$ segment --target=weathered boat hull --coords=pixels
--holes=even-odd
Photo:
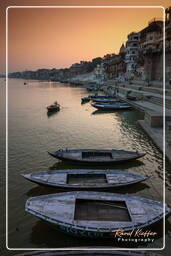
[[[50,112],[56,112],[60,110],[60,107],[55,107],[53,108],[47,107],[47,111]]]
[[[70,149],[72,150],[60,150],[53,152],[48,152],[48,154],[55,158],[59,159],[63,161],[68,161],[76,163],[91,164],[98,164],[102,165],[107,164],[117,164],[121,163],[138,159],[144,156],[145,154],[146,153],[133,152],[121,150],[102,150],[78,149],[80,150],[74,149]],[[87,153],[87,158],[86,156]],[[92,158],[91,156],[92,153]]]
[[[130,109],[131,107],[131,106],[124,103],[125,104],[115,104],[117,105],[111,104],[106,105],[104,104],[97,103],[95,104],[90,104],[95,108],[101,110],[121,110]]]
[[[115,230],[121,229],[126,232],[134,230],[141,229],[154,224],[163,218],[163,204],[164,203],[143,198],[133,196],[109,193],[95,192],[80,192],[71,192],[54,194],[42,196],[34,197],[27,200],[25,208],[26,211],[39,218],[51,225],[55,228],[74,236],[94,238],[115,239]],[[171,209],[166,206],[165,216],[171,215]]]
[[[132,173],[118,171],[100,170],[52,170],[54,171],[40,172],[41,173],[22,174],[23,177],[28,180],[37,184],[47,186],[60,188],[67,189],[103,189],[114,188],[132,185],[140,182],[144,181],[150,177],[148,177],[143,175]]]
[[[86,103],[90,101],[90,98],[88,97],[83,97],[85,98],[81,98],[81,103]]]
[[[96,103],[113,103],[120,102],[120,99],[115,98],[111,99],[113,98],[107,98],[103,97],[105,98],[101,98],[97,99],[99,98],[91,100]]]
[[[110,99],[116,96],[104,95],[92,95],[89,97],[93,100],[105,98]]]

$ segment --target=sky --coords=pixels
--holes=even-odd
[[[9,72],[28,70],[35,70],[41,68],[63,68],[68,67],[73,63],[83,60],[87,61],[97,57],[102,57],[108,53],[118,53],[121,46],[127,39],[127,35],[133,31],[139,31],[148,25],[148,23],[153,17],[160,18],[164,17],[162,8],[105,8],[101,9],[97,8],[11,8],[8,9],[8,64]],[[33,1],[23,1],[19,0],[13,1],[5,1],[1,0],[1,2],[4,26],[2,30],[2,63],[0,73],[5,72],[5,9],[7,6],[20,5],[40,5],[91,5],[127,5],[129,6],[137,4],[137,1],[119,1],[115,0],[111,1],[74,1],[70,0],[56,1],[41,1],[37,0]],[[169,1],[165,0],[164,1],[154,0],[144,1],[138,0],[139,5],[161,5],[165,7],[169,7]]]

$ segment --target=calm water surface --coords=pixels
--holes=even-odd
[[[125,189],[110,190],[110,192],[125,193],[162,201],[163,197],[162,184],[163,169],[162,162],[162,155],[152,142],[137,124],[137,120],[142,118],[140,113],[133,110],[111,113],[100,113],[93,108],[89,103],[81,105],[80,98],[88,94],[84,88],[78,88],[58,83],[43,82],[37,81],[28,81],[25,86],[23,80],[9,79],[9,177],[9,189],[8,244],[9,248],[53,248],[81,246],[129,246],[118,244],[113,241],[96,241],[89,239],[81,239],[75,238],[52,229],[47,225],[24,211],[25,202],[29,197],[52,193],[61,191],[42,187],[25,180],[19,175],[23,173],[36,172],[56,169],[77,168],[87,168],[83,166],[72,166],[58,161],[48,155],[46,151],[51,151],[63,148],[113,148],[129,150],[138,150],[143,152],[147,152],[146,156],[139,161],[132,162],[128,164],[119,165],[109,167],[112,169],[130,171],[152,176],[152,178],[141,184]],[[162,221],[152,228],[159,233],[158,238],[151,244],[141,245],[144,247],[161,248],[163,243],[162,232]],[[167,202],[171,204],[171,192],[170,165],[166,162],[166,192]],[[46,106],[57,100],[62,105],[61,111],[50,116],[47,115]],[[170,236],[171,228],[171,218],[166,221],[166,243],[171,242]],[[1,81],[1,87],[4,92],[5,89],[5,83],[3,79]],[[5,180],[3,176],[2,183],[4,184]],[[4,110],[1,117],[5,116]],[[165,255],[169,255],[167,251],[166,249]],[[101,167],[95,166],[96,170]],[[128,245],[132,247],[138,245]],[[4,103],[4,97],[1,102]],[[9,254],[15,254],[13,251]]]

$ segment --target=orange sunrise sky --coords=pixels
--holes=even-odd
[[[162,19],[163,15],[163,8],[157,8],[130,8],[118,9],[78,8],[80,9],[62,8],[12,8],[8,9],[8,33],[9,37],[8,41],[9,51],[9,72],[28,70],[35,70],[39,68],[61,68],[68,67],[73,63],[83,60],[87,61],[97,57],[102,57],[108,53],[118,53],[120,47],[127,39],[127,35],[133,31],[139,31],[145,27],[152,18],[156,17]],[[108,5],[135,5],[136,1],[91,1],[91,4]],[[89,5],[90,1],[48,1],[48,3],[62,5],[80,4]],[[168,7],[170,1],[154,1],[138,1],[139,5],[162,5]],[[15,5],[20,5],[24,2],[25,5],[31,5],[33,1],[15,1]],[[47,1],[34,1],[34,4],[41,5],[40,2],[46,5]],[[14,1],[5,1],[10,3],[5,6],[14,5]]]

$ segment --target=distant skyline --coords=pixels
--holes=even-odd
[[[66,8],[11,8],[8,10],[9,52],[9,72],[28,70],[35,70],[41,68],[63,68],[68,67],[72,64],[81,61],[88,61],[96,57],[102,57],[108,53],[118,53],[122,44],[126,42],[128,33],[139,31],[148,25],[149,20],[153,18],[163,18],[163,12],[162,8],[136,8],[124,8],[120,9],[116,8],[93,9],[83,8],[76,9]],[[113,1],[121,4],[121,2],[127,2],[128,6],[130,1]],[[150,0],[147,5],[154,5],[154,1]],[[164,8],[169,6],[169,1],[166,0]],[[99,1],[99,5],[103,5],[105,1]],[[30,1],[24,1],[31,5]],[[2,72],[5,72],[3,67]],[[68,3],[70,1],[63,1]]]

